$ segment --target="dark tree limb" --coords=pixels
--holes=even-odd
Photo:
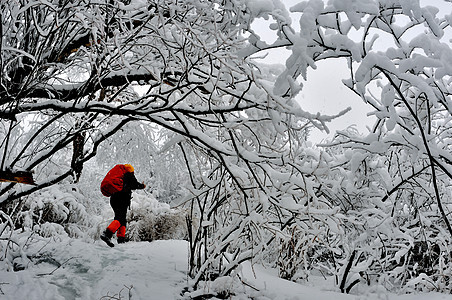
[[[6,182],[21,183],[25,184],[36,185],[33,178],[32,173],[33,172],[27,171],[17,171],[7,170],[1,171],[0,169],[0,182]]]

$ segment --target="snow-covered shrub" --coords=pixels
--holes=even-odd
[[[278,256],[276,262],[279,273],[279,277],[288,280],[300,282],[308,280],[308,278],[312,269],[319,265],[319,259],[324,263],[330,258],[327,256],[322,257],[327,251],[327,245],[321,246],[313,242],[317,237],[304,230],[301,230],[299,226],[291,226],[288,230],[288,235],[279,239],[279,247],[277,251]],[[332,275],[330,272],[328,275]]]
[[[79,237],[83,235],[83,230],[80,228],[87,228],[92,225],[92,218],[90,214],[87,210],[88,205],[86,204],[87,200],[81,193],[77,191],[77,187],[71,184],[60,184],[43,189],[36,193],[30,195],[25,198],[13,201],[7,205],[7,212],[13,221],[15,227],[24,229],[33,230],[44,236],[51,236],[66,233],[73,237]]]
[[[343,229],[346,234],[337,236],[338,241],[329,245],[334,249],[337,281],[341,290],[349,291],[358,283],[385,286],[388,290],[403,289],[408,292],[415,290],[446,290],[450,284],[451,269],[449,265],[451,249],[449,239],[444,220],[440,214],[432,180],[431,168],[425,158],[418,157],[418,153],[400,143],[385,147],[383,141],[388,133],[364,137],[347,132],[343,132],[332,142],[341,147],[327,149],[334,157],[339,167],[333,168],[323,183],[324,187],[321,192],[325,198],[338,208],[343,216]],[[448,198],[448,180],[446,176],[438,176],[436,184],[445,206],[450,209]],[[389,133],[392,141],[401,140],[395,132]]]
[[[241,281],[236,277],[226,276],[222,276],[213,279],[209,281],[202,281],[198,289],[194,291],[188,291],[184,293],[184,299],[212,299],[231,299],[235,295],[242,294],[244,289]]]
[[[0,225],[0,270],[11,271],[18,271],[23,270],[36,263],[36,261],[39,256],[39,251],[43,249],[45,245],[49,243],[48,239],[44,238],[37,232],[41,230],[40,226],[36,226],[35,230],[33,230],[26,228],[15,229],[15,225],[10,217],[4,212],[0,211],[0,221],[3,221]],[[44,226],[51,225],[51,230],[55,230],[54,224],[46,223]],[[66,235],[63,230],[57,234],[59,235]],[[58,235],[53,235],[55,239]],[[61,225],[59,228],[62,229]]]
[[[187,232],[185,218],[185,213],[183,210],[171,209],[169,204],[159,202],[154,198],[139,194],[135,194],[132,201],[131,208],[128,214],[128,228],[127,233],[128,239],[135,241],[146,241],[172,239],[187,239]]]

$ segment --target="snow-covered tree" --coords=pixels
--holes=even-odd
[[[103,153],[111,152],[111,158],[138,143],[143,128],[147,128],[145,142],[156,144],[143,147],[152,152],[126,156],[141,162],[144,155],[152,155],[161,146],[168,150],[178,147],[190,181],[188,202],[195,206],[202,199],[206,206],[199,205],[193,215],[203,228],[216,217],[212,224],[226,229],[204,235],[202,240],[209,242],[193,246],[193,253],[200,262],[194,269],[199,275],[217,264],[226,247],[217,248],[213,264],[196,251],[218,239],[233,238],[234,243],[256,220],[249,216],[255,213],[258,199],[270,197],[281,223],[285,217],[278,213],[277,187],[283,184],[287,174],[272,178],[278,168],[283,167],[300,147],[306,129],[311,123],[322,129],[330,117],[313,116],[303,112],[291,98],[273,92],[274,73],[267,68],[261,70],[250,56],[259,50],[248,48],[255,40],[250,26],[260,5],[251,9],[241,2],[205,1],[109,1],[101,2],[71,1],[17,1],[2,4],[1,83],[0,87],[2,128],[2,176],[7,173],[13,175],[11,182],[0,186],[0,200],[4,206],[72,176],[76,183],[85,163],[97,155],[103,142],[109,141],[110,148],[102,148]],[[35,184],[31,186],[17,184],[14,177],[19,171],[32,172]],[[281,26],[290,21],[281,3],[275,2],[273,8],[278,10],[273,16]],[[254,257],[255,252],[245,253],[219,273],[229,274],[241,261]],[[134,140],[126,145],[113,143],[116,136],[119,141],[127,141],[120,130],[134,130]],[[132,122],[152,123],[154,127],[126,126]],[[248,235],[237,253],[249,246],[253,237]],[[172,134],[157,133],[148,128],[164,129]],[[162,142],[148,137],[153,136],[165,137]],[[294,83],[292,95],[299,90]]]
[[[77,183],[85,165],[93,156],[100,165],[116,158],[133,160],[155,175],[157,190],[168,189],[168,198],[185,193],[178,203],[188,209],[187,224],[190,249],[190,271],[195,288],[208,283],[208,279],[234,275],[241,263],[247,260],[269,263],[279,267],[281,276],[293,280],[306,278],[312,268],[337,276],[337,285],[347,293],[363,278],[384,284],[390,288],[432,282],[438,290],[448,285],[448,256],[452,229],[449,221],[451,172],[450,167],[450,42],[451,16],[440,16],[437,8],[420,6],[419,1],[385,0],[303,1],[289,9],[298,17],[299,29],[295,29],[289,12],[281,0],[213,0],[51,1],[10,1],[1,4],[0,117],[1,180],[14,181],[0,185],[0,204],[5,205],[70,178]],[[347,59],[351,77],[343,82],[373,108],[378,121],[370,133],[363,136],[344,130],[323,149],[312,147],[305,140],[312,125],[326,131],[325,125],[332,117],[307,114],[294,99],[301,88],[300,76],[307,80],[307,69],[316,67],[317,61],[338,58]],[[292,52],[284,67],[265,67],[256,57],[270,49],[287,49]],[[269,44],[253,30],[253,22],[260,17],[269,20],[269,30],[276,32],[277,40]],[[434,267],[421,269],[410,253],[425,246],[433,251]],[[14,175],[33,173],[34,186],[17,184]],[[177,189],[169,183],[184,183],[183,189]]]
[[[431,6],[422,7],[418,1],[330,1],[326,4],[322,1],[311,0],[293,6],[290,11],[302,13],[299,19],[300,32],[294,33],[287,30],[285,41],[292,45],[292,54],[288,61],[299,64],[290,64],[283,75],[306,76],[306,68],[315,66],[316,61],[332,58],[342,58],[348,61],[351,76],[343,82],[373,108],[378,121],[368,134],[361,135],[351,131],[341,131],[326,149],[334,158],[331,171],[320,192],[333,205],[340,208],[346,219],[341,219],[346,235],[334,246],[342,261],[336,268],[341,279],[338,283],[343,291],[350,290],[365,274],[369,282],[377,281],[390,288],[396,287],[442,289],[448,285],[450,271],[445,262],[450,260],[450,242],[452,235],[450,220],[451,199],[449,190],[451,185],[450,116],[451,43],[448,37],[451,33],[450,4],[444,1],[442,9]]]
[[[128,2],[114,1],[99,2],[73,1],[15,1],[2,4],[1,114],[4,136],[1,146],[2,155],[1,170],[13,173],[17,170],[34,171],[36,186],[23,188],[14,183],[2,186],[0,193],[2,202],[15,199],[60,181],[69,176],[80,177],[84,162],[95,156],[100,144],[130,121],[144,121],[159,125],[185,138],[198,147],[211,150],[222,156],[235,156],[242,150],[234,146],[228,132],[254,130],[248,124],[274,119],[275,123],[286,120],[285,114],[298,114],[291,101],[281,101],[266,94],[268,86],[261,78],[260,72],[250,59],[240,53],[247,43],[245,36],[252,20],[239,4],[224,4],[220,1],[132,1]],[[41,172],[57,157],[67,157],[68,152],[73,157],[66,168],[59,164],[56,172]],[[29,134],[25,142],[21,142],[23,127]],[[142,84],[144,91],[139,93],[133,88]]]

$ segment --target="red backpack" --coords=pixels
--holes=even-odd
[[[101,183],[101,191],[104,196],[109,197],[113,194],[122,190],[123,188],[123,180],[124,174],[128,172],[128,171],[124,165],[120,164],[114,166],[107,174]]]

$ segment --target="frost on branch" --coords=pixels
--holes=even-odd
[[[450,16],[441,17],[439,9],[420,6],[418,1],[377,0],[355,1],[304,1],[289,9],[298,16],[299,31],[295,27],[282,1],[163,1],[140,2],[39,1],[21,5],[14,2],[5,3],[2,12],[2,30],[0,102],[2,169],[34,171],[36,186],[5,183],[0,184],[0,204],[13,209],[26,198],[25,216],[30,220],[46,206],[29,201],[36,195],[55,185],[99,180],[102,169],[118,160],[141,164],[145,176],[152,174],[157,197],[185,208],[191,284],[198,288],[228,281],[227,277],[238,276],[242,262],[262,263],[279,268],[280,275],[290,280],[305,281],[314,271],[335,277],[339,290],[352,293],[362,284],[378,284],[394,290],[432,289],[445,290],[449,289],[448,267],[452,229],[449,222],[451,167],[450,43],[444,38],[450,30]],[[305,113],[294,98],[302,87],[298,82],[319,60],[346,59],[351,73],[343,82],[372,107],[377,121],[369,134],[361,135],[350,129],[338,131],[335,138],[320,150],[306,141],[312,125],[324,130],[331,117]],[[252,56],[266,50],[282,48],[292,51],[284,66],[276,68],[260,65]],[[269,45],[252,30],[251,23],[258,18],[267,18],[278,39]],[[58,218],[69,221],[65,201],[56,205]],[[58,234],[62,227],[49,225],[44,232]]]
[[[330,244],[338,243],[330,262],[335,262],[338,281],[343,291],[355,289],[354,274],[367,275],[366,279],[369,284],[378,281],[390,289],[394,286],[402,287],[409,291],[413,289],[445,289],[449,280],[442,275],[449,270],[442,262],[451,260],[449,256],[452,233],[449,214],[452,202],[449,190],[452,177],[450,166],[451,159],[450,136],[451,103],[449,82],[451,77],[450,59],[451,43],[442,37],[451,30],[448,16],[441,16],[440,9],[430,6],[422,7],[418,1],[392,1],[331,1],[323,8],[320,1],[308,1],[294,6],[291,10],[301,13],[299,40],[310,49],[313,61],[335,57],[347,58],[351,76],[343,82],[372,107],[377,121],[369,134],[364,135],[348,130],[338,131],[335,137],[324,149],[334,157],[331,171],[322,184],[321,194],[343,213],[342,228],[348,233]],[[300,52],[296,46],[299,41],[292,41],[294,47],[292,58]],[[425,250],[424,255],[418,253],[421,248]],[[450,10],[452,4],[444,3]],[[372,279],[371,273],[379,273]]]

